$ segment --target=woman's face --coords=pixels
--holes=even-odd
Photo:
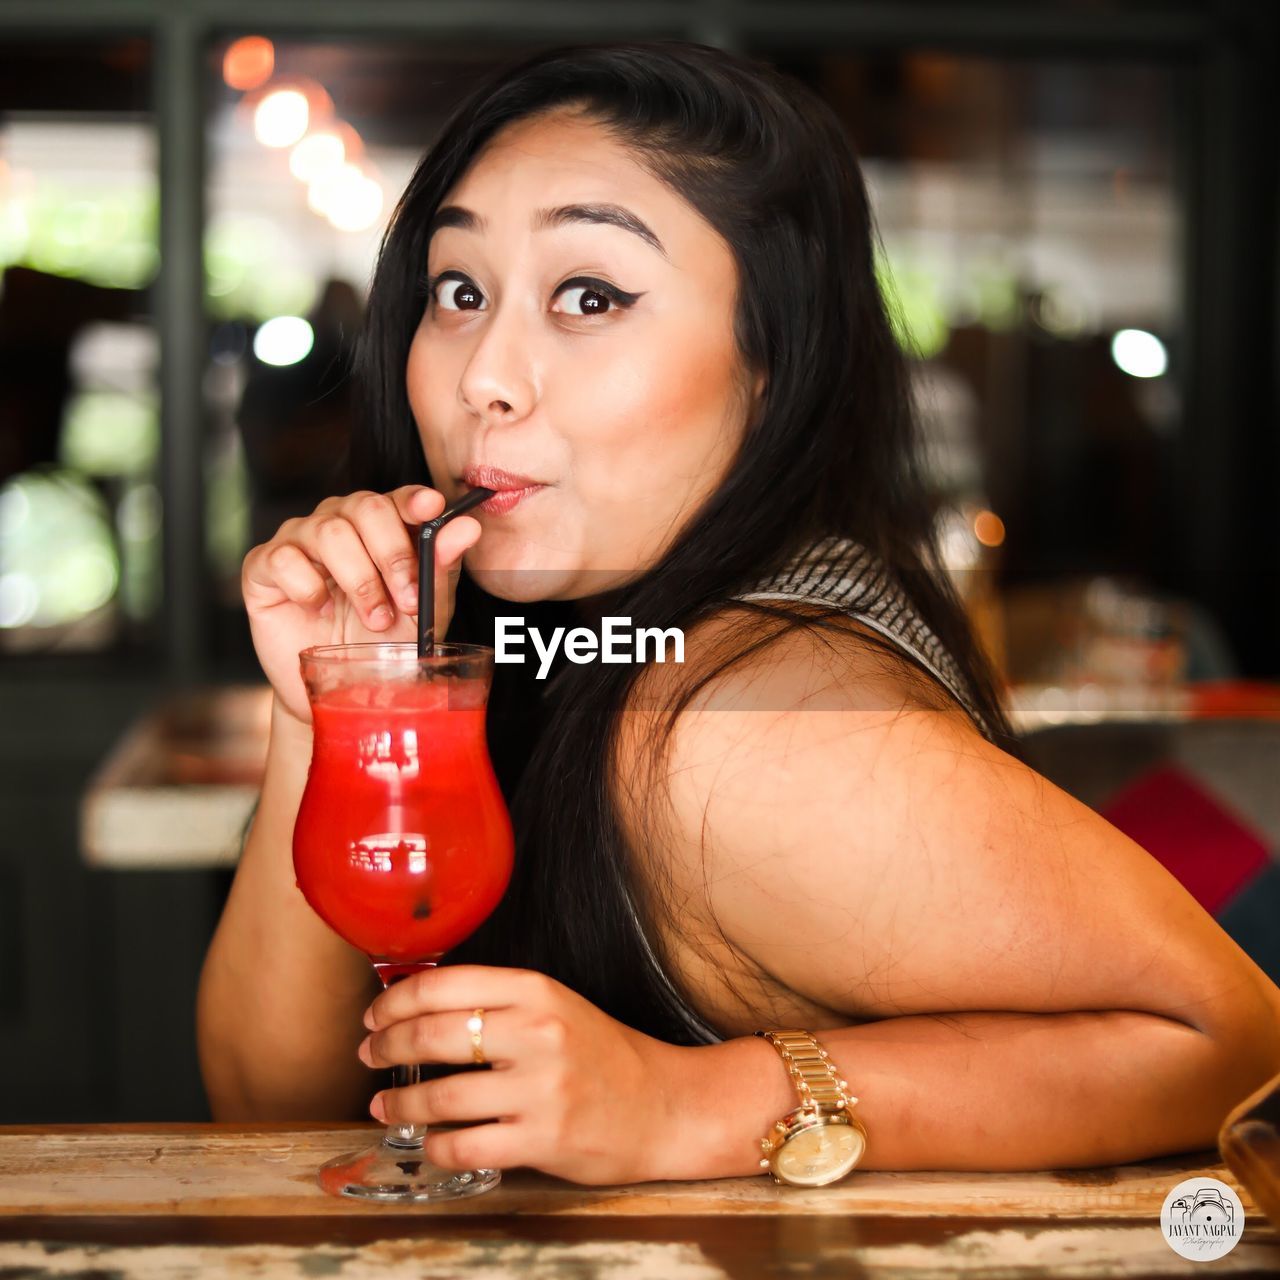
[[[507,510],[472,509],[484,532],[463,560],[482,588],[503,599],[577,599],[619,587],[656,563],[689,516],[720,483],[735,455],[762,379],[744,378],[733,338],[737,270],[728,245],[685,201],[643,170],[600,125],[562,113],[516,122],[496,136],[442,202],[424,268],[433,286],[407,360],[407,391],[434,482],[450,501],[473,487],[541,486],[503,499]],[[602,211],[630,222],[633,229],[598,220]],[[485,476],[486,467],[509,473],[513,480]]]

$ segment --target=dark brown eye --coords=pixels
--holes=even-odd
[[[578,305],[581,309],[580,314],[589,315],[606,314],[613,302],[603,291],[584,287],[577,288],[566,290],[567,294],[579,293]]]
[[[580,295],[576,304],[582,309],[577,312],[569,311],[569,315],[586,316],[604,315],[613,309],[627,309],[643,294],[625,292],[600,280],[584,277],[576,277],[563,283],[557,291],[556,298],[567,293]]]
[[[456,273],[445,272],[431,281],[428,290],[429,296],[446,310],[481,310],[480,300],[483,296],[474,284]],[[447,289],[451,285],[456,286],[452,289]],[[444,298],[450,299],[447,303]]]

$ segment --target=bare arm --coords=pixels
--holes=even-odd
[[[856,1112],[868,1129],[868,1146],[860,1168],[880,1170],[1025,1170],[1118,1164],[1185,1151],[1211,1149],[1227,1111],[1280,1068],[1280,1056],[1222,1041],[1175,1020],[1136,1010],[1043,1014],[993,1012],[952,1014],[943,1019],[914,1015],[817,1032],[858,1101]],[[773,1048],[753,1036],[711,1047],[673,1050],[668,1069],[687,1142],[669,1145],[659,1155],[679,1158],[679,1167],[657,1169],[657,1178],[712,1178],[759,1173],[759,1142],[774,1120],[796,1105],[795,1092]]]
[[[197,1028],[200,1062],[213,1115],[219,1120],[363,1118],[374,1081],[354,1053],[364,1033],[360,1015],[378,988],[367,959],[335,935],[313,912],[296,887],[292,862],[292,834],[310,760],[311,730],[283,710],[274,702],[270,744],[262,794],[224,912],[210,946],[202,972],[197,1003]]]
[[[663,849],[678,893],[707,895],[712,916],[736,949],[760,969],[829,1014],[810,1026],[832,1052],[869,1128],[866,1168],[1017,1169],[1110,1163],[1211,1146],[1228,1109],[1280,1069],[1280,991],[1161,865],[1104,819],[984,740],[962,714],[918,705],[909,686],[855,657],[835,672],[798,640],[776,663],[727,676],[679,720],[661,794],[670,802]],[[672,1098],[710,1121],[711,1138],[678,1177],[729,1176],[757,1168],[759,1137],[796,1100],[771,1046],[748,1037],[708,1048],[673,1050]],[[760,1011],[744,1010],[743,1025],[778,1025]]]

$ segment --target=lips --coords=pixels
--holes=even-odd
[[[462,474],[462,478],[470,487],[481,487],[493,489],[498,492],[521,490],[537,487],[544,483],[535,478],[510,472],[488,465],[468,466]]]
[[[475,465],[466,468],[461,478],[470,486],[494,489],[495,493],[476,507],[474,511],[496,516],[504,515],[513,510],[527,498],[548,486],[533,478],[488,465]]]

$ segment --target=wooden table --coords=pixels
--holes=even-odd
[[[1110,1168],[986,1174],[858,1172],[834,1187],[808,1191],[780,1188],[764,1177],[711,1182],[587,1188],[524,1171],[507,1172],[502,1187],[482,1196],[434,1207],[373,1205],[325,1196],[315,1185],[315,1170],[324,1159],[362,1144],[371,1127],[277,1125],[0,1127],[0,1276],[198,1277],[231,1274],[272,1277],[445,1277],[634,1280],[880,1276],[916,1279],[961,1276],[1119,1276],[1260,1275],[1280,1273],[1280,1235],[1214,1152]],[[1184,1260],[1167,1245],[1159,1227],[1159,1207],[1174,1184],[1202,1172],[1234,1186],[1247,1212],[1244,1236],[1230,1254],[1208,1263]]]

